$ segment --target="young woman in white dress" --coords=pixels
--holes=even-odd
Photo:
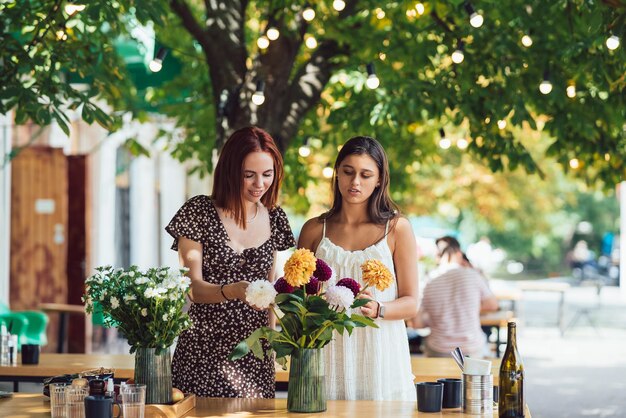
[[[365,296],[373,300],[360,309],[362,315],[375,319],[379,328],[367,327],[354,329],[351,336],[335,334],[334,339],[324,348],[327,395],[328,399],[367,400],[393,400],[414,401],[416,396],[411,367],[410,354],[404,320],[415,316],[417,312],[418,280],[415,239],[409,221],[398,214],[397,207],[390,198],[388,161],[383,147],[374,138],[359,136],[348,140],[339,152],[334,166],[332,207],[328,212],[306,222],[301,231],[298,244],[298,248],[308,248],[332,267],[334,274],[330,281],[330,285],[345,277],[353,278],[363,286],[360,265],[368,259],[377,259],[384,263],[395,277],[395,281],[387,290],[368,289]]]

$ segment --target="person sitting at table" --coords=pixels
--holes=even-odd
[[[425,354],[430,357],[449,357],[452,350],[456,347],[460,347],[467,356],[482,358],[488,353],[486,337],[481,328],[480,317],[481,312],[494,311],[498,310],[498,303],[481,274],[472,268],[463,266],[463,254],[458,241],[454,237],[446,236],[437,240],[439,266],[434,272],[436,276],[429,281],[424,288],[422,302],[417,316],[413,321],[414,326],[421,327],[430,327],[431,333],[426,339],[424,349]]]

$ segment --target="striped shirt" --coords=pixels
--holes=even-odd
[[[427,315],[427,319],[431,332],[427,339],[427,344],[431,349],[445,354],[458,346],[466,353],[482,352],[486,343],[486,337],[481,328],[480,317],[481,301],[493,295],[484,279],[476,270],[455,265],[451,268],[427,283],[424,289],[421,310]]]

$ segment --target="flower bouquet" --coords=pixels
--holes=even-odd
[[[320,349],[332,340],[334,331],[350,334],[355,327],[377,326],[374,319],[350,312],[368,303],[370,299],[360,297],[364,290],[373,285],[383,291],[393,282],[393,276],[379,260],[368,260],[362,265],[364,288],[353,278],[343,278],[334,285],[326,285],[332,275],[332,270],[323,260],[315,258],[311,251],[298,248],[285,264],[285,275],[273,285],[267,281],[255,281],[250,284],[246,292],[246,300],[259,308],[271,308],[278,319],[280,330],[264,327],[259,328],[234,348],[229,358],[234,361],[251,352],[260,359],[268,354],[263,351],[261,340],[265,338],[276,355],[276,361],[286,369],[287,356],[291,356],[288,398],[288,410],[298,412],[318,412],[326,409],[324,382],[323,354]]]
[[[103,311],[105,327],[117,327],[127,340],[130,346],[130,353],[135,353],[135,383],[146,384],[146,403],[170,403],[172,390],[170,358],[169,348],[180,333],[191,326],[191,320],[183,308],[190,290],[190,279],[184,275],[188,269],[172,271],[167,268],[153,268],[143,271],[136,266],[132,266],[127,271],[107,266],[96,268],[96,273],[86,280],[86,291],[83,299],[88,313]]]

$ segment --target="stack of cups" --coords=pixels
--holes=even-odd
[[[463,386],[463,412],[467,414],[487,414],[491,415],[493,412],[493,377],[491,373],[491,363],[490,361],[467,358],[464,361]]]

